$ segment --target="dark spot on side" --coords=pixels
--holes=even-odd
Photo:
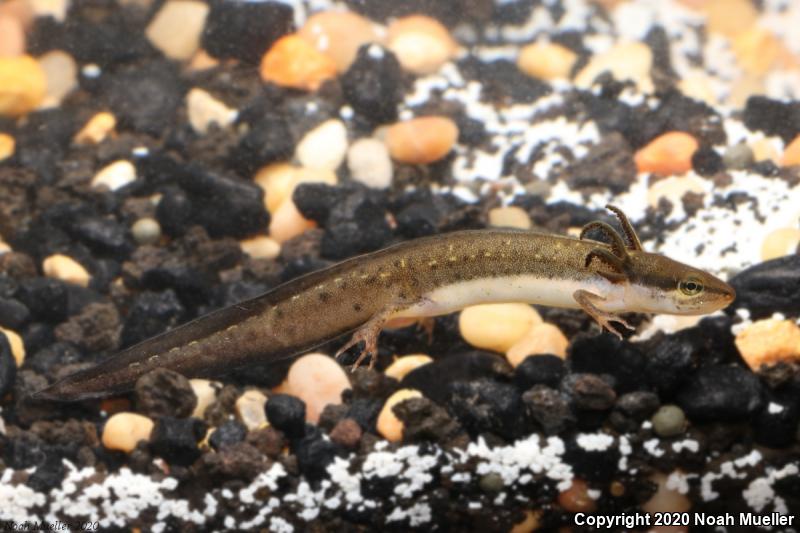
[[[281,318],[284,316],[284,312],[279,308],[276,308],[275,310],[275,314],[276,318],[280,319]]]
[[[319,293],[319,300],[322,302],[327,302],[331,299],[332,295],[332,294],[326,291],[322,291],[324,292]]]
[[[362,309],[362,307],[360,303],[354,303],[353,306],[353,310],[357,312],[360,312]]]

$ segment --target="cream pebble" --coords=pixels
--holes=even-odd
[[[435,72],[455,55],[458,46],[448,30],[434,18],[422,15],[413,15],[396,19],[391,23],[388,29],[388,47],[396,56],[404,69],[416,74],[429,74]]]
[[[297,146],[295,155],[302,166],[310,168],[318,168],[335,170],[340,166],[346,155],[348,146],[347,131],[343,121],[336,119],[332,119],[324,122],[304,135]]]
[[[452,149],[458,139],[459,131],[454,121],[446,117],[436,116],[425,116],[397,123],[389,127],[386,131],[386,143],[392,158],[401,162],[415,164],[426,164],[435,162],[445,157]]]
[[[348,167],[353,179],[371,188],[384,189],[391,185],[393,176],[393,167],[388,149],[384,143],[377,139],[371,138],[363,138],[354,142],[348,151],[347,157]]]
[[[764,238],[761,248],[761,257],[762,261],[766,261],[780,257],[797,253],[800,246],[800,229],[796,228],[781,228],[771,232]]]
[[[145,34],[149,41],[168,58],[181,61],[191,59],[200,47],[200,37],[204,27],[209,8],[208,4],[200,1],[186,0],[170,0],[162,5],[145,30]]]
[[[342,404],[341,394],[351,386],[346,372],[333,358],[319,353],[313,353],[304,356],[295,361],[290,368],[286,379],[281,388],[281,392],[298,397],[306,403],[306,420],[311,423],[316,423],[324,407],[330,404]]]
[[[1,240],[0,241],[0,255],[12,251],[12,248],[5,242]]]
[[[69,54],[60,50],[53,50],[39,57],[38,61],[46,76],[47,92],[43,105],[50,106],[56,106],[60,104],[64,97],[78,86],[78,68],[74,58]]]
[[[552,354],[564,359],[566,358],[566,351],[569,343],[565,336],[558,327],[552,324],[544,323],[534,324],[528,333],[507,350],[506,357],[512,366],[516,367],[520,364],[529,356],[533,355]]]
[[[525,46],[521,49],[517,58],[517,65],[520,70],[528,75],[536,78],[548,80],[565,79],[569,77],[571,70],[577,59],[577,54],[566,47],[554,43],[536,42]]]
[[[404,426],[403,422],[399,420],[392,410],[394,406],[406,400],[414,398],[422,398],[423,396],[420,391],[412,389],[400,389],[390,396],[385,403],[378,417],[376,425],[378,433],[390,442],[399,442],[403,439]]]
[[[251,257],[261,259],[276,259],[280,254],[281,248],[281,244],[274,239],[264,236],[257,236],[252,238],[239,241],[243,252],[247,253]]]
[[[682,494],[676,490],[668,487],[668,476],[659,472],[657,472],[650,477],[650,481],[657,484],[657,491],[651,498],[642,504],[642,509],[648,513],[679,513],[688,511],[692,505],[687,496]]]
[[[385,40],[386,29],[364,17],[350,11],[331,10],[317,13],[309,17],[298,33],[302,37],[315,46],[317,50],[332,59],[339,72],[345,72],[353,62],[356,57],[358,50],[362,45],[374,42],[381,43]]]
[[[560,506],[569,512],[576,513],[593,513],[596,509],[597,505],[595,501],[589,494],[589,488],[585,481],[577,478],[573,478],[571,485],[568,489],[559,493],[557,500]]]
[[[4,133],[0,133],[0,161],[10,158],[15,152],[16,143],[15,138],[8,134]]]
[[[88,272],[80,263],[68,256],[61,254],[54,254],[44,259],[43,264],[43,271],[45,276],[54,278],[84,287],[88,286],[90,280],[90,276]]]
[[[94,187],[105,186],[113,192],[135,181],[137,176],[135,167],[130,161],[124,160],[119,160],[108,165],[95,174],[90,184]]]
[[[287,163],[275,163],[263,167],[256,173],[254,180],[264,191],[264,203],[269,212],[273,214],[280,206],[286,198],[290,197],[297,180],[297,168]]]
[[[528,333],[534,325],[541,322],[541,318],[536,310],[529,305],[521,303],[502,303],[498,304],[484,304],[467,307],[460,312],[459,319],[459,329],[462,336],[468,343],[476,347],[501,353],[505,353]]]
[[[652,173],[663,176],[683,174],[692,169],[692,156],[699,146],[698,141],[691,135],[685,132],[673,131],[658,136],[636,152],[635,157],[638,173]]]
[[[394,360],[392,364],[385,370],[385,375],[401,381],[405,375],[418,368],[432,362],[433,360],[430,356],[423,354],[413,354],[400,357]]]
[[[792,166],[796,166],[800,165],[800,135],[798,135],[786,146],[781,161],[781,165],[785,167]]]
[[[25,34],[22,22],[15,16],[6,13],[0,12],[0,57],[15,57],[24,54],[26,46]]]
[[[215,98],[207,92],[198,88],[194,88],[189,91],[186,98],[188,119],[192,127],[197,133],[206,134],[213,123],[222,128],[230,126],[236,119],[238,115],[238,111],[227,106],[221,101]]]
[[[267,397],[261,392],[257,390],[248,390],[237,399],[235,405],[235,409],[238,417],[243,424],[251,431],[258,429],[267,425],[267,421],[265,411],[265,405],[267,401]]]
[[[273,214],[270,223],[269,230],[269,234],[272,239],[278,243],[281,244],[295,237],[316,226],[314,222],[304,218],[291,199],[286,199]]]
[[[116,119],[114,115],[108,112],[101,112],[94,115],[75,136],[74,141],[79,144],[99,144],[109,136],[114,130],[116,126]]]
[[[757,321],[748,326],[738,333],[735,339],[735,344],[742,357],[751,369],[756,371],[763,365],[770,365],[781,361],[790,362],[797,362],[800,358],[800,327],[791,320],[782,320],[769,318]]]
[[[653,59],[652,52],[647,45],[637,42],[619,43],[607,51],[594,55],[586,66],[582,68],[575,78],[575,83],[578,87],[585,88],[591,87],[595,79],[604,72],[609,72],[616,79],[621,81],[630,80],[636,82],[638,89],[644,92],[652,92],[653,84],[650,75]]]
[[[149,418],[139,414],[128,412],[119,412],[110,417],[107,421],[104,427],[102,437],[102,443],[107,449],[121,451],[129,453],[135,449],[139,441],[149,441],[155,423]]]
[[[489,225],[493,227],[506,227],[524,229],[529,229],[533,226],[528,213],[523,209],[516,206],[505,206],[491,209],[488,214]]]
[[[26,356],[25,346],[21,336],[13,330],[7,329],[0,326],[0,332],[6,336],[14,359],[18,368],[22,366]]]
[[[661,198],[668,200],[674,205],[682,205],[682,199],[684,195],[688,193],[703,194],[705,190],[703,178],[693,175],[686,176],[673,176],[657,181],[650,186],[647,193],[648,203],[651,207],[657,207]]]
[[[0,57],[0,116],[18,117],[26,114],[38,107],[46,97],[47,81],[44,71],[37,61],[28,55],[12,57]]]
[[[36,17],[51,17],[57,22],[62,23],[65,21],[68,9],[70,4],[69,0],[26,0],[32,10],[33,15]]]
[[[323,82],[336,76],[337,67],[335,62],[326,55],[318,51],[316,47],[297,34],[291,34],[278,39],[261,59],[260,74],[263,81],[275,83],[276,85],[311,91],[317,90]]]
[[[204,379],[191,379],[190,384],[197,399],[197,403],[191,416],[201,419],[203,419],[207,408],[216,400],[218,390],[222,387],[220,383]]]
[[[161,227],[158,221],[149,217],[146,217],[139,219],[132,225],[131,230],[132,235],[137,243],[144,245],[149,244],[153,244],[159,241],[162,235]]]

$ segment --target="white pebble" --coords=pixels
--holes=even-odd
[[[1,240],[0,241],[0,255],[12,251],[11,247],[5,242]]]
[[[198,133],[205,134],[212,124],[216,123],[220,127],[225,128],[234,122],[238,115],[237,110],[229,108],[221,101],[216,99],[207,92],[198,88],[192,88],[187,95],[187,109],[189,122],[194,130]]]
[[[119,160],[108,165],[95,174],[91,182],[93,187],[105,186],[113,192],[131,183],[136,180],[136,170],[133,164],[126,160]]]
[[[243,424],[251,431],[258,429],[266,425],[267,421],[265,411],[265,405],[267,401],[267,397],[262,392],[253,389],[245,392],[236,400],[235,408],[237,415]]]
[[[56,106],[60,104],[63,98],[73,90],[78,84],[77,77],[78,67],[73,57],[69,54],[60,50],[53,50],[39,57],[39,63],[44,71],[47,81],[47,94],[44,102],[44,106]]]
[[[203,379],[191,379],[190,384],[197,398],[197,403],[191,416],[201,419],[203,419],[207,408],[216,400],[217,392],[221,387],[221,383]]]
[[[393,168],[388,149],[384,143],[379,140],[370,138],[356,140],[351,146],[347,155],[348,166],[353,179],[360,182],[369,187],[377,189],[385,189],[391,185],[393,174]]]
[[[281,250],[281,246],[279,242],[267,236],[258,236],[240,241],[240,245],[243,252],[247,253],[251,257],[261,259],[276,259],[280,254]]]
[[[344,159],[348,148],[347,131],[343,121],[336,119],[332,119],[324,122],[306,134],[297,145],[296,156],[302,166],[316,168],[336,170]]]
[[[163,5],[147,27],[145,33],[150,42],[170,59],[181,60],[189,60],[200,47],[200,37],[210,7],[205,2],[186,0],[170,0]]]
[[[62,254],[55,254],[46,258],[43,262],[43,271],[46,276],[62,280],[77,285],[84,287],[88,286],[90,278],[88,271],[79,263],[70,257]]]
[[[157,220],[149,217],[145,217],[137,220],[133,225],[131,229],[132,234],[137,243],[142,244],[152,244],[158,241],[161,237],[161,227]]]

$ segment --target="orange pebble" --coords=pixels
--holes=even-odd
[[[673,131],[658,136],[636,153],[635,157],[638,173],[653,173],[664,176],[687,173],[692,167],[691,158],[699,146],[698,141],[691,135],[685,132]]]
[[[558,496],[558,501],[559,505],[569,512],[576,513],[580,512],[585,513],[593,513],[596,509],[596,502],[588,495],[588,487],[586,483],[579,479],[573,479],[570,488],[562,492]]]
[[[353,62],[360,47],[365,44],[373,42],[381,43],[385,38],[381,34],[386,32],[378,25],[366,18],[353,12],[333,10],[316,13],[310,17],[297,33],[335,62],[339,71],[343,72],[347,70]]]
[[[260,75],[263,80],[282,86],[312,91],[317,89],[324,81],[335,77],[337,68],[334,61],[320,52],[306,40],[296,34],[290,34],[276,41],[263,57],[260,67]]]
[[[784,152],[781,162],[782,166],[793,166],[800,165],[800,135],[798,135],[789,143]]]
[[[388,128],[386,136],[386,143],[392,158],[398,161],[414,164],[426,164],[440,160],[448,154],[457,140],[459,132],[455,122],[446,117],[436,116],[428,116],[397,123]]]
[[[24,54],[25,48],[25,35],[22,23],[16,17],[4,13],[0,13],[0,56],[11,57],[18,56]]]

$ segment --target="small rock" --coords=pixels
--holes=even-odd
[[[110,303],[93,302],[85,306],[79,314],[70,316],[68,320],[58,325],[54,331],[57,341],[70,342],[89,351],[95,351],[116,350],[119,345],[120,328],[118,311],[114,305]]]
[[[108,165],[96,173],[92,179],[91,184],[94,187],[106,186],[110,191],[115,191],[135,181],[137,177],[135,166],[130,161],[124,160],[120,160]]]
[[[0,162],[10,158],[14,155],[16,146],[16,139],[7,133],[0,133]],[[0,253],[6,251],[10,251],[10,247],[5,243],[0,240]]]
[[[785,167],[800,165],[800,135],[798,135],[785,148],[781,161],[781,165]]]
[[[682,494],[676,489],[671,487],[668,476],[660,472],[656,472],[651,476],[650,480],[658,485],[657,491],[652,497],[641,505],[642,509],[648,513],[682,513],[686,512],[692,507],[692,503],[686,495]]]
[[[412,398],[422,398],[422,393],[416,390],[410,389],[400,389],[390,396],[386,401],[378,417],[376,426],[378,433],[391,442],[399,442],[403,440],[403,435],[404,427],[403,423],[396,415],[393,410],[396,405]]]
[[[269,237],[263,236],[257,236],[252,238],[240,241],[241,250],[252,258],[259,259],[265,259],[274,260],[281,254],[281,243]]]
[[[282,433],[273,427],[267,427],[249,432],[246,438],[246,442],[254,446],[264,455],[271,458],[276,459],[281,455],[286,445],[284,437]]]
[[[60,280],[52,278],[34,278],[21,281],[16,295],[19,300],[30,312],[36,320],[41,320],[53,323],[58,323],[66,319],[68,315],[68,289],[66,284]]]
[[[762,242],[761,249],[761,257],[762,261],[767,261],[788,255],[797,254],[800,249],[800,229],[796,228],[779,228],[769,233]]]
[[[103,430],[102,439],[103,445],[108,449],[113,450],[117,450],[129,453],[135,449],[138,442],[143,440],[147,441],[150,439],[154,424],[152,420],[145,416],[128,412],[121,412],[113,415],[107,420]]]
[[[26,47],[26,43],[25,30],[22,22],[18,17],[8,13],[0,13],[0,57],[17,57],[24,54]]]
[[[121,346],[127,347],[155,336],[179,325],[186,315],[186,310],[175,292],[171,288],[161,292],[144,291],[138,294],[129,305],[128,314],[124,322],[120,337]]]
[[[347,449],[356,449],[361,439],[363,432],[359,424],[354,420],[350,418],[344,418],[337,423],[330,432],[330,437],[333,442]]]
[[[780,398],[776,397],[768,397],[761,411],[754,419],[753,425],[756,442],[771,448],[782,448],[791,446],[795,440],[800,420],[800,409],[795,398],[789,397]]]
[[[306,405],[301,399],[285,394],[278,394],[270,396],[266,404],[266,415],[267,419],[271,425],[280,430],[290,438],[298,438],[303,436],[305,432],[306,410]]]
[[[26,353],[25,347],[22,339],[20,335],[14,331],[4,328],[0,325],[0,333],[6,340],[9,346],[12,355],[16,363],[16,367],[21,367],[25,359]]]
[[[376,139],[370,138],[363,138],[354,142],[350,147],[347,154],[348,167],[353,179],[371,188],[378,189],[385,189],[391,186],[393,175],[393,167],[388,149],[384,143]]]
[[[265,165],[288,158],[293,154],[295,147],[295,140],[287,122],[282,116],[266,116],[253,125],[242,137],[237,145],[231,152],[228,157],[230,164],[241,176],[249,178],[252,174]]]
[[[275,213],[286,200],[291,200],[296,187],[304,183],[321,183],[329,185],[336,185],[337,179],[335,172],[329,169],[295,167],[285,163],[277,163],[266,166],[259,170],[254,179],[265,192],[265,204],[270,213]]]
[[[558,44],[545,42],[535,42],[521,48],[517,60],[517,65],[521,71],[530,76],[545,80],[568,79],[572,69],[578,57],[576,53],[569,49]]]
[[[77,66],[74,58],[69,54],[60,50],[53,50],[45,54],[38,58],[39,63],[45,74],[47,86],[47,93],[43,104],[55,106],[60,105],[62,100],[73,90],[78,86],[77,75]]]
[[[400,357],[395,360],[384,372],[386,376],[393,378],[399,381],[403,379],[410,372],[424,365],[431,363],[433,360],[430,356],[422,354],[415,354]]]
[[[113,217],[84,217],[74,222],[71,232],[75,238],[91,249],[101,254],[107,254],[119,257],[127,257],[133,247],[129,241],[127,229],[116,221]]]
[[[704,146],[695,151],[691,158],[692,167],[696,173],[702,176],[712,176],[722,171],[724,167],[722,158],[712,147]]]
[[[746,143],[741,143],[728,147],[725,151],[722,157],[723,163],[726,168],[730,170],[738,170],[747,168],[751,166],[755,160],[752,149]]]
[[[191,416],[197,404],[197,398],[187,378],[176,372],[165,369],[157,369],[144,375],[138,379],[135,386],[136,406],[138,411],[152,418],[163,416],[174,416],[180,418]]]
[[[24,115],[35,109],[45,98],[47,87],[47,79],[44,71],[37,61],[28,55],[13,57],[0,57],[0,116],[17,117]]]
[[[541,318],[536,310],[529,305],[520,303],[510,303],[506,304],[485,304],[470,306],[462,310],[459,316],[459,329],[462,336],[467,342],[476,347],[503,353],[507,352],[518,342],[537,324],[541,323]]]
[[[161,227],[157,220],[149,217],[145,217],[137,220],[131,227],[131,232],[135,241],[141,245],[154,244],[160,240],[162,234],[161,231]]]
[[[600,374],[611,375],[614,379],[616,388],[622,392],[634,390],[643,386],[642,375],[648,358],[633,344],[621,341],[612,335],[589,335],[581,334],[574,338],[570,349],[569,360],[573,372],[579,373]]]
[[[424,397],[410,398],[395,405],[392,411],[403,424],[403,439],[407,442],[414,442],[429,441],[442,443],[456,436],[461,430],[459,424],[448,414],[447,410]]]
[[[782,101],[759,95],[752,95],[747,100],[743,115],[744,124],[750,130],[762,131],[766,136],[779,136],[788,146],[800,133],[800,107],[796,101]]]
[[[687,382],[677,393],[676,402],[692,420],[700,421],[731,422],[743,420],[757,412],[763,404],[761,383],[757,377],[748,370],[737,366],[709,366],[700,368],[688,378]]]
[[[355,112],[367,118],[370,122],[378,124],[387,123],[397,119],[399,105],[403,97],[403,73],[399,62],[395,54],[376,44],[361,47],[358,53],[357,58],[350,68],[342,75],[341,80],[343,95]]]
[[[201,460],[209,475],[235,480],[251,481],[265,470],[265,460],[259,449],[253,445],[242,442],[238,442],[223,447],[216,453],[204,453]]]
[[[597,507],[595,500],[589,495],[589,488],[585,481],[574,478],[569,489],[559,493],[557,500],[559,505],[565,510],[571,513],[593,513]]]
[[[257,390],[248,390],[237,399],[235,405],[236,414],[248,430],[252,431],[264,427],[267,423],[267,416],[265,412],[265,406],[267,402],[267,397],[261,392]]]
[[[209,444],[216,450],[220,450],[224,448],[232,446],[243,441],[247,435],[248,429],[242,424],[234,420],[229,420],[212,432],[208,440]]]
[[[217,59],[236,58],[250,64],[257,64],[263,55],[277,39],[291,31],[293,26],[294,10],[290,5],[277,1],[252,2],[243,0],[228,1],[224,0],[211,2],[211,10],[207,17],[202,37],[202,48]]]
[[[661,437],[673,437],[681,434],[685,431],[687,423],[685,415],[683,411],[680,407],[673,405],[665,405],[660,407],[658,411],[653,416],[651,420],[654,432]]]
[[[116,126],[116,117],[112,114],[108,112],[101,112],[94,115],[74,137],[75,144],[99,144],[109,136],[114,130]]]
[[[200,37],[204,27],[209,10],[209,6],[204,2],[189,0],[172,0],[163,4],[147,26],[145,34],[150,42],[166,56],[171,59],[182,61],[190,59],[197,51],[200,45]]]
[[[281,38],[275,42],[263,57],[260,68],[262,81],[274,83],[279,86],[311,91],[315,91],[326,81],[336,76],[336,64],[327,56],[318,51],[315,47],[297,34],[292,34]]]
[[[698,149],[699,143],[693,136],[685,132],[673,131],[661,135],[652,140],[645,146],[636,152],[635,161],[639,173],[652,173],[663,176],[678,175],[683,174],[692,169],[692,156]]]
[[[752,370],[756,371],[763,365],[770,365],[783,361],[788,362],[800,360],[800,329],[794,321],[790,320],[765,319],[754,322],[736,335],[735,343],[742,357]]]
[[[101,86],[101,96],[107,103],[108,108],[113,110],[122,128],[158,136],[167,128],[174,124],[175,116],[183,101],[184,87],[176,68],[167,62],[149,61],[142,66],[117,69],[111,69],[100,78]]]
[[[728,281],[736,291],[737,297],[733,304],[727,308],[726,312],[732,313],[739,309],[746,309],[750,312],[753,319],[768,317],[776,312],[791,316],[800,315],[800,255],[790,255],[755,265],[739,273]]]
[[[413,15],[395,19],[388,28],[388,46],[396,55],[403,68],[415,74],[429,74],[437,71],[445,63],[455,55],[458,45],[444,26],[435,19],[422,15]]]
[[[215,98],[207,92],[201,89],[195,87],[190,90],[186,97],[188,119],[193,129],[200,134],[206,134],[213,123],[221,128],[225,128],[231,125],[236,119],[238,115],[237,110],[229,108],[225,103]]]
[[[519,389],[525,391],[537,385],[545,385],[552,388],[558,387],[566,372],[564,360],[558,356],[545,354],[526,357],[520,364],[516,366],[514,373],[514,381]]]
[[[479,481],[479,486],[482,491],[490,493],[496,493],[502,491],[505,487],[503,479],[501,475],[493,472],[482,475]]]
[[[455,382],[450,385],[451,395],[447,403],[448,410],[454,415],[468,432],[474,436],[486,431],[495,433],[505,438],[510,439],[522,434],[526,428],[520,424],[519,413],[521,406],[521,395],[513,385],[502,383],[487,379],[481,379],[471,382]]]
[[[611,386],[604,380],[593,374],[586,374],[576,373],[570,375],[563,383],[562,388],[571,395],[576,406],[581,409],[602,411],[609,409],[613,406],[616,399],[616,394]]]
[[[507,206],[490,209],[488,215],[488,221],[490,226],[495,227],[501,227],[525,229],[531,229],[532,223],[528,214],[525,210],[517,206]]]
[[[683,199],[687,194],[700,195],[705,195],[706,191],[705,185],[703,179],[697,176],[691,175],[685,176],[671,176],[661,179],[650,185],[647,195],[649,207],[656,209],[662,199],[668,200],[673,206],[678,205],[683,205]]]
[[[347,375],[340,365],[333,359],[323,354],[308,354],[295,361],[290,368],[283,386],[283,392],[300,399],[306,404],[306,421],[316,423],[324,407],[329,404],[338,404],[342,402],[341,394],[351,386]]]
[[[573,414],[567,397],[557,390],[545,385],[535,385],[522,395],[522,401],[526,411],[530,417],[538,423],[547,435],[557,434],[576,422]]]
[[[12,329],[18,330],[24,327],[31,319],[31,312],[28,307],[17,299],[11,298],[4,298],[0,297],[0,324],[4,324]],[[37,279],[47,279],[45,278],[34,278]]]
[[[652,392],[646,391],[635,391],[619,396],[609,419],[612,425],[617,431],[631,433],[636,431],[641,425],[644,420],[648,418],[658,409],[660,402],[658,395]]]
[[[11,346],[6,335],[0,335],[0,398],[4,397],[13,387],[16,378],[17,362],[12,352]]]
[[[452,149],[458,138],[458,128],[454,121],[448,118],[439,116],[425,116],[397,123],[389,127],[386,133],[386,143],[392,158],[403,163],[418,164],[427,164],[435,162],[445,157]]]
[[[197,403],[194,410],[191,415],[196,418],[204,419],[206,409],[215,401],[217,393],[221,387],[220,383],[203,379],[191,379],[190,384],[197,399]]]
[[[324,122],[307,133],[299,142],[296,149],[295,155],[303,167],[336,170],[341,164],[347,152],[348,145],[346,128],[343,122],[337,119],[332,119]]]
[[[322,433],[318,430],[311,431],[304,437],[298,440],[294,445],[294,451],[297,458],[298,467],[301,473],[308,479],[312,481],[316,481],[321,479],[327,475],[327,468],[333,460],[336,454],[337,450],[336,444],[329,440],[324,438]]]
[[[183,466],[190,466],[201,454],[197,444],[204,437],[207,431],[207,426],[203,421],[193,418],[177,418],[165,416],[157,420],[153,428],[150,438],[150,442],[153,452],[171,464]]]
[[[515,367],[522,363],[528,356],[549,354],[557,356],[561,358],[566,358],[566,353],[568,344],[568,340],[558,327],[554,325],[546,323],[540,323],[534,325],[527,334],[506,351],[506,357],[512,365]]]
[[[339,73],[347,71],[356,58],[358,50],[365,44],[383,41],[385,32],[383,28],[364,17],[350,11],[331,10],[316,13],[310,16],[298,33],[312,44],[321,52],[333,60]]]
[[[636,42],[618,44],[606,51],[593,56],[575,77],[575,84],[579,87],[587,89],[591,87],[596,78],[605,72],[609,72],[615,80],[623,81],[630,80],[634,81],[641,92],[652,92],[653,84],[650,74],[653,61],[653,55],[650,47],[642,43]]]
[[[43,262],[43,271],[46,276],[55,278],[77,285],[84,287],[88,286],[90,280],[90,276],[87,270],[75,260],[67,256],[60,254],[56,254],[46,258]]]

